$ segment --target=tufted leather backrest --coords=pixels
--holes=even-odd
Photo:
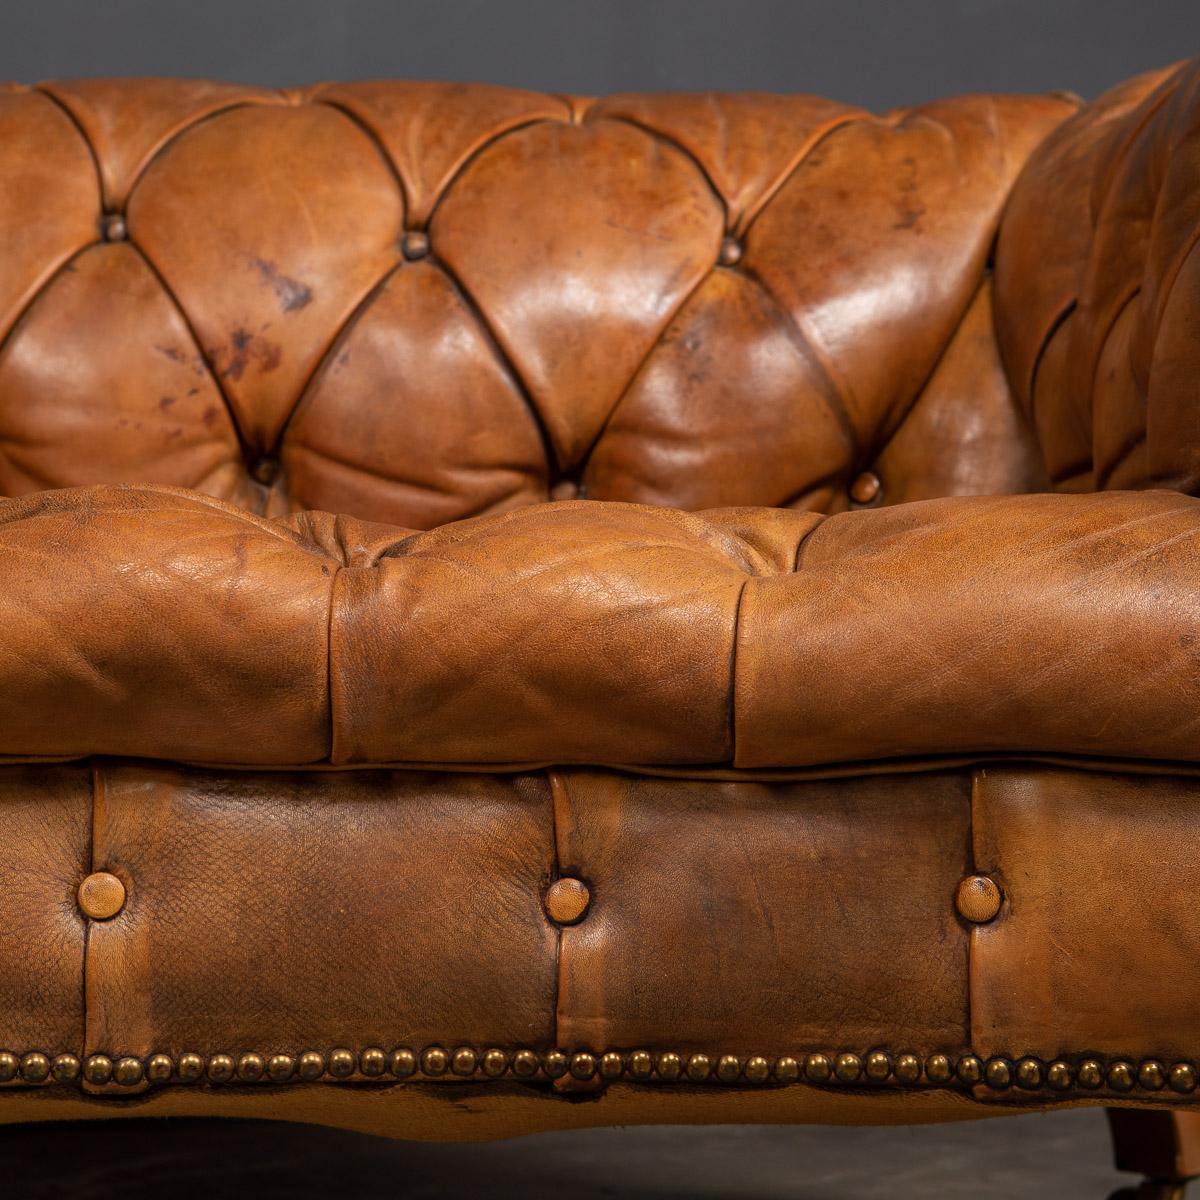
[[[597,101],[451,84],[359,83],[277,92],[195,81],[79,81],[4,89],[0,104],[0,493],[106,482],[170,483],[196,489],[266,515],[319,508],[415,528],[573,494],[696,508],[754,503],[837,511],[859,471],[876,470],[888,500],[1039,487],[1041,464],[1007,386],[994,343],[988,263],[1002,206],[1025,158],[1074,106],[1057,98],[964,97],[882,117],[812,97],[744,94],[618,96]]]

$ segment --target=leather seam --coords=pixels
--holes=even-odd
[[[529,386],[518,371],[513,357],[509,354],[477,300],[444,260],[430,256],[431,264],[443,273],[467,313],[472,317],[496,358],[504,375],[510,380],[527,407],[541,441],[546,462],[547,480],[557,478],[561,472],[558,453],[548,426]]]
[[[779,300],[759,274],[749,267],[742,267],[742,274],[757,286],[778,314],[781,329],[806,363],[811,365],[820,384],[819,394],[839,426],[846,441],[848,454],[852,463],[861,462],[863,451],[858,431],[854,423],[848,401],[849,387],[840,376],[824,345],[814,331]]]
[[[330,591],[327,618],[325,656],[325,674],[328,729],[327,750],[327,760],[332,766],[338,762],[337,730],[338,724],[335,713],[334,662],[334,635],[336,612],[338,604],[339,581],[345,568],[344,564],[335,564],[330,585]]]
[[[743,606],[748,587],[757,580],[756,576],[750,575],[745,578],[740,586],[734,611],[733,632],[730,654],[730,676],[728,714],[728,730],[729,752],[728,761],[736,766],[738,759],[737,749],[738,737],[738,681],[739,641],[741,630]]]

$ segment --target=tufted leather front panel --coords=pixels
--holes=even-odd
[[[681,1049],[748,1055],[771,1043],[820,1052],[842,1047],[869,1048],[885,1029],[892,1043],[928,1053],[960,1050],[966,1040],[968,934],[947,899],[969,866],[970,793],[966,773],[876,777],[787,784],[723,783],[639,778],[598,771],[563,771],[557,776],[556,824],[560,870],[587,879],[594,898],[586,920],[563,931],[558,1016],[562,1044],[635,1048],[653,1043],[665,1024]],[[737,928],[737,937],[724,938],[721,928]]]
[[[278,92],[196,82],[83,80],[0,92],[0,493],[114,482],[178,484],[268,515],[317,508],[417,528],[575,494],[692,508],[751,503],[837,511],[853,478],[882,455],[899,497],[1022,489],[1037,482],[1036,458],[994,359],[987,260],[1007,190],[1029,152],[1073,107],[1058,98],[966,97],[880,117],[805,95],[624,95],[593,101],[455,84],[357,83]]]
[[[376,1043],[553,1046],[557,940],[539,899],[553,864],[553,822],[545,779],[394,772],[221,774],[118,762],[99,765],[91,869],[113,871],[127,882],[129,899],[114,920],[92,923],[86,947],[87,1053],[289,1052],[312,1046],[327,1049],[354,1038]]]

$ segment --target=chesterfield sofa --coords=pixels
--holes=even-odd
[[[359,83],[280,91],[154,79],[4,87],[0,114],[0,1121],[189,1114],[291,1119],[414,1138],[479,1139],[545,1129],[642,1122],[929,1122],[1094,1104],[1110,1109],[1120,1165],[1147,1174],[1140,1195],[1177,1195],[1200,1161],[1200,921],[1200,203],[1200,63],[1140,77],[1087,105],[1070,96],[969,96],[881,116],[809,96],[665,94],[586,99],[462,85]]]

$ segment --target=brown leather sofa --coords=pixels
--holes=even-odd
[[[0,1121],[200,1114],[288,1118],[416,1138],[477,1138],[605,1122],[920,1122],[1091,1104],[1113,1109],[1124,1164],[1170,1181],[1199,1171],[1200,1022],[1200,482],[1200,64],[1142,77],[1083,107],[1070,97],[968,96],[880,117],[805,95],[624,95],[596,101],[455,84],[354,83],[281,92],[164,79],[7,86],[0,98],[0,756]]]

